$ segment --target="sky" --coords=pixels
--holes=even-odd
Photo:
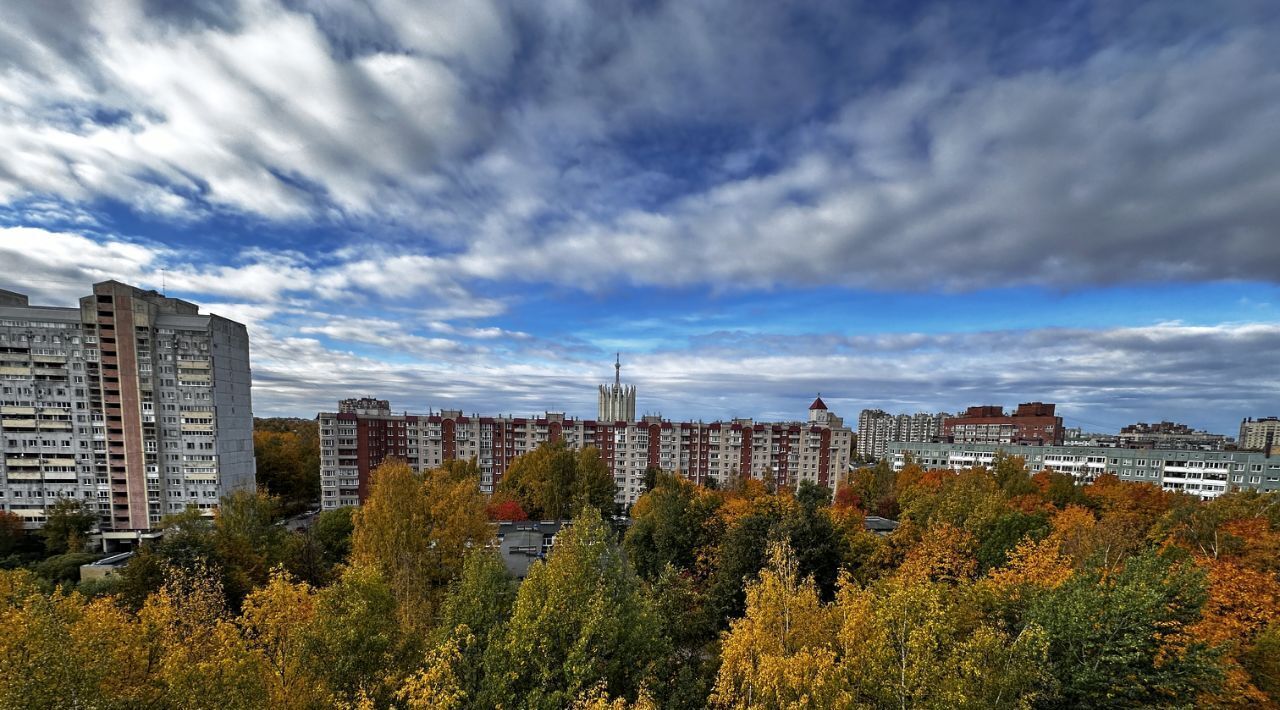
[[[50,0],[0,4],[0,286],[49,305],[73,305],[93,282],[113,278],[190,300],[250,328],[256,415],[310,417],[350,395],[389,398],[394,409],[595,416],[597,384],[612,381],[615,352],[644,412],[680,419],[800,419],[815,395],[850,420],[865,406],[909,413],[1038,400],[1056,402],[1068,425],[1098,432],[1163,418],[1234,435],[1241,418],[1280,414],[1280,6],[1273,0],[874,2],[348,0]]]

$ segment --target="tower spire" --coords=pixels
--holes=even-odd
[[[615,386],[620,388],[620,352],[616,352],[615,369]]]

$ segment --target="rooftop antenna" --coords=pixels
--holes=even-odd
[[[164,296],[166,295],[166,270],[162,268],[161,272],[162,278],[162,282],[161,295]]]
[[[616,353],[615,370],[615,386],[620,388],[620,352]]]

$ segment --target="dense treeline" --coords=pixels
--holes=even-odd
[[[661,472],[632,510],[632,525],[619,535],[593,459],[550,446],[523,460],[491,500],[478,493],[475,464],[456,462],[421,475],[394,461],[376,471],[368,502],[359,511],[326,511],[309,532],[291,533],[272,523],[279,502],[264,494],[228,498],[212,522],[190,514],[170,519],[164,540],[135,557],[118,582],[93,588],[55,587],[28,569],[0,573],[0,707],[214,707],[603,708],[650,707],[881,708],[1268,707],[1280,696],[1280,496],[1237,491],[1208,503],[1106,476],[1085,487],[1049,470],[1030,476],[1021,460],[1001,457],[992,468],[961,472],[864,467],[842,482],[834,498],[813,485],[774,492],[750,478],[713,490]],[[558,536],[553,552],[519,583],[509,577],[492,544],[494,506],[536,514],[576,510],[575,523]],[[863,529],[868,513],[897,517],[902,526],[884,537]]]
[[[317,421],[295,418],[255,418],[253,434],[258,486],[279,499],[282,514],[291,515],[318,506],[320,491],[320,450]]]

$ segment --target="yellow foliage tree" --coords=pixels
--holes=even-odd
[[[973,554],[976,542],[971,533],[948,523],[944,523],[928,529],[919,543],[909,551],[898,571],[899,576],[908,580],[958,583],[972,578],[977,571],[977,561]]]
[[[813,708],[830,707],[836,692],[834,669],[836,657],[834,649],[836,622],[831,609],[821,603],[813,579],[798,579],[798,563],[786,542],[773,542],[769,549],[770,560],[757,581],[748,586],[746,615],[734,621],[724,636],[721,665],[712,696],[713,704],[730,708]]]
[[[323,707],[332,702],[319,688],[321,684],[307,673],[304,660],[308,629],[316,614],[315,591],[306,583],[294,581],[282,568],[275,568],[267,585],[254,591],[245,599],[240,619],[240,624],[249,647],[259,655],[266,670],[268,689],[273,707]]]
[[[156,675],[163,688],[166,704],[186,708],[252,708],[265,706],[269,699],[264,668],[259,657],[250,650],[233,620],[228,616],[221,586],[208,569],[198,565],[190,569],[169,568],[164,586],[148,598],[139,614],[141,629],[152,645],[151,655]]]
[[[466,550],[486,544],[493,534],[484,511],[485,501],[477,479],[466,473],[467,469],[436,469],[419,476],[404,461],[394,460],[375,468],[369,496],[355,516],[352,551],[353,564],[369,566],[379,571],[393,591],[399,603],[402,620],[408,628],[423,628],[430,624],[438,598],[448,583],[460,575]]]
[[[1058,542],[1052,538],[1038,541],[1026,538],[1010,553],[1007,565],[989,573],[984,582],[990,588],[1008,595],[1019,595],[1024,588],[1056,588],[1070,578],[1073,572],[1070,559],[1061,553]]]
[[[461,645],[471,644],[476,641],[464,624],[441,644],[429,650],[422,668],[407,679],[396,697],[413,710],[455,710],[463,706],[468,697],[457,674],[458,665],[462,662]]]

